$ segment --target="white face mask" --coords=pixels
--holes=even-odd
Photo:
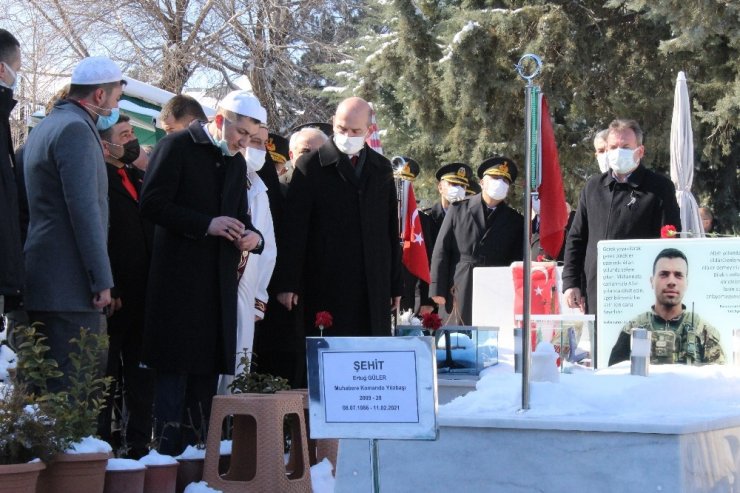
[[[634,157],[635,150],[631,149],[620,148],[616,149],[610,149],[607,153],[607,161],[610,168],[616,173],[622,175],[628,174],[637,167]]]
[[[533,198],[532,201],[532,208],[536,214],[539,214],[540,210],[540,202],[539,198]]]
[[[606,151],[602,153],[596,155],[598,165],[601,172],[603,173],[609,170],[609,166],[607,162],[607,156]]]
[[[509,186],[504,180],[500,179],[490,179],[486,187],[487,195],[491,198],[495,200],[502,200],[506,198],[508,191]]]
[[[465,189],[461,186],[449,185],[447,189],[446,196],[447,200],[452,203],[459,201],[465,198]]]
[[[338,149],[343,153],[350,156],[358,154],[363,149],[365,142],[364,136],[351,137],[341,134],[334,134],[333,139]]]
[[[247,147],[245,156],[248,170],[254,172],[259,171],[263,166],[265,162],[266,154],[265,150],[256,149],[251,147]]]

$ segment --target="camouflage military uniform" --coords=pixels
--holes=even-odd
[[[720,343],[719,332],[712,326],[704,321],[695,313],[686,311],[684,305],[684,310],[681,316],[671,320],[665,320],[653,311],[643,313],[633,319],[624,326],[610,356],[609,366],[630,358],[630,337],[632,328],[644,328],[651,331],[651,363],[656,364],[676,363],[691,364],[701,364],[710,363],[725,364],[725,358]]]

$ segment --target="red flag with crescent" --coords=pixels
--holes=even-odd
[[[403,243],[402,261],[410,273],[427,283],[431,282],[429,267],[429,263],[418,210],[412,184],[408,183],[406,214],[402,239]]]

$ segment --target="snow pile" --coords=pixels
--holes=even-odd
[[[557,418],[562,421],[584,422],[685,424],[740,415],[740,368],[726,365],[689,366],[683,365],[651,365],[648,378],[630,375],[630,363],[626,362],[596,372],[573,367],[574,372],[561,374],[560,383],[532,382],[530,389],[530,409],[525,413],[518,413],[521,406],[521,375],[513,373],[510,354],[502,348],[499,365],[483,372],[475,391],[454,400],[438,409],[440,418],[453,419],[462,417],[519,419],[544,418]]]
[[[208,486],[207,482],[203,481],[199,481],[201,482],[191,483],[184,489],[184,493],[221,493],[221,490],[217,490],[212,488]]]
[[[335,486],[335,479],[332,472],[333,470],[333,464],[325,457],[321,462],[311,467],[311,480],[313,493],[333,493]]]
[[[220,443],[220,455],[231,455],[232,451],[232,440],[222,440]]]
[[[147,466],[157,466],[177,464],[177,460],[172,457],[173,456],[159,454],[156,450],[151,450],[149,454],[139,459],[139,462]]]
[[[191,460],[196,459],[205,459],[206,452],[206,448],[198,448],[189,444],[181,454],[175,457],[175,459]]]
[[[112,458],[108,460],[106,471],[137,470],[142,470],[146,467],[138,461],[131,459],[116,458]]]
[[[89,436],[84,438],[79,442],[71,444],[69,448],[64,452],[70,454],[97,453],[112,453],[112,448],[108,443],[102,440]]]

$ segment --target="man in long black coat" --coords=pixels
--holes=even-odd
[[[144,321],[146,288],[149,269],[153,225],[141,217],[139,210],[140,183],[125,165],[134,162],[141,150],[128,116],[122,114],[112,128],[101,132],[108,179],[109,222],[108,237],[108,250],[114,282],[111,292],[112,303],[110,307],[107,328],[109,343],[106,375],[116,379],[116,388],[121,390],[128,414],[124,423],[126,444],[111,442],[116,439],[111,431],[114,395],[108,396],[108,405],[100,414],[98,434],[113,445],[128,445],[126,456],[137,459],[148,453],[148,446],[151,441],[154,371],[140,367]]]
[[[319,335],[314,323],[317,311],[329,311],[333,317],[333,327],[324,332],[324,336],[366,336],[391,334],[390,310],[392,301],[397,303],[402,289],[396,191],[390,162],[363,143],[369,132],[371,110],[367,102],[359,98],[349,98],[338,105],[334,120],[334,137],[316,151],[301,157],[297,162],[288,191],[286,215],[278,241],[278,262],[275,284],[279,292],[278,299],[290,310],[303,295],[306,335]]]
[[[565,262],[562,276],[565,299],[571,308],[580,307],[583,312],[597,314],[597,245],[600,240],[659,238],[662,226],[670,224],[681,230],[680,213],[676,198],[674,185],[668,178],[645,168],[640,162],[643,155],[642,132],[637,122],[633,120],[615,120],[609,125],[607,137],[607,161],[611,169],[603,174],[591,177],[582,190],[575,216],[566,241],[565,252]],[[585,279],[585,299],[580,289],[582,274]]]
[[[472,324],[472,304],[473,268],[487,266],[508,266],[513,262],[523,260],[524,217],[504,202],[510,185],[516,178],[518,172],[515,164],[510,158],[500,157],[486,159],[478,168],[478,176],[481,180],[482,192],[465,200],[453,203],[446,215],[435,244],[432,261],[430,293],[437,304],[441,305],[447,302],[448,285],[453,284],[458,318],[457,322],[466,325]],[[450,273],[454,268],[454,278],[449,280]]]
[[[219,374],[233,374],[236,350],[237,284],[237,269],[242,250],[260,254],[263,244],[262,235],[254,231],[247,214],[246,193],[246,164],[239,150],[245,147],[251,134],[258,132],[260,122],[266,120],[266,113],[254,96],[245,91],[234,91],[221,100],[215,120],[207,124],[195,120],[186,130],[171,134],[159,142],[152,155],[140,198],[142,215],[156,224],[147,294],[143,362],[157,370],[155,389],[155,415],[158,438],[164,431],[160,452],[176,455],[196,438],[192,435],[181,438],[176,428],[168,425],[173,422],[200,428],[201,423],[207,423],[212,398],[216,391]]]

